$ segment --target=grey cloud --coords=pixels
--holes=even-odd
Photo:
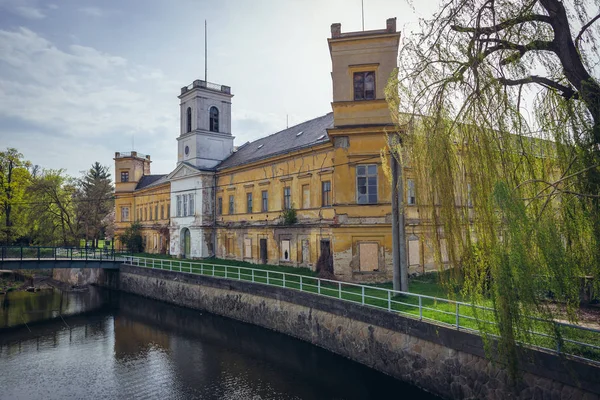
[[[36,20],[45,18],[46,16],[39,8],[28,6],[18,6],[12,9],[12,11],[15,14],[24,18],[29,19]]]
[[[101,9],[97,7],[83,7],[78,10],[83,14],[88,16],[97,17],[101,17],[105,15],[105,12]]]

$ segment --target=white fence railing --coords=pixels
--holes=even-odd
[[[141,267],[210,276],[220,278],[238,280],[298,290],[318,295],[332,297],[346,301],[405,315],[410,317],[428,321],[475,333],[480,333],[481,324],[491,326],[492,337],[496,326],[493,320],[494,312],[492,308],[436,297],[378,287],[318,278],[314,276],[288,273],[264,269],[215,264],[198,261],[190,261],[127,256],[123,257],[125,264]],[[529,332],[525,345],[571,356],[600,364],[600,330],[581,326],[531,317],[536,329]],[[560,339],[555,339],[557,330],[561,332]]]

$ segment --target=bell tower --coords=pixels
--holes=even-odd
[[[334,123],[335,127],[366,125],[388,125],[392,122],[385,96],[385,88],[390,77],[397,66],[397,62],[400,34],[396,29],[396,18],[388,18],[384,29],[371,30],[355,32],[342,32],[340,23],[331,24],[331,36],[328,40],[332,64],[333,102]]]
[[[185,162],[199,169],[211,169],[233,152],[233,137],[231,133],[231,88],[224,85],[215,84],[200,80],[195,80],[192,84],[181,88],[180,98],[180,134],[178,138],[178,164]]]

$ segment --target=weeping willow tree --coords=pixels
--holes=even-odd
[[[387,87],[387,97],[401,134],[401,145],[393,152],[413,169],[417,184],[421,218],[432,225],[431,238],[438,262],[446,251],[456,273],[451,278],[461,279],[462,294],[476,304],[493,304],[496,327],[483,321],[487,318],[479,314],[479,329],[498,335],[499,354],[506,357],[512,372],[516,371],[520,341],[535,341],[530,332],[546,329],[561,345],[564,332],[554,323],[543,325],[528,317],[535,316],[554,321],[558,318],[576,320],[582,277],[594,277],[597,289],[600,257],[600,86],[594,73],[598,73],[598,1],[574,0],[571,5],[558,0],[445,0],[433,19],[421,21],[421,32],[407,38],[401,50],[398,74],[394,74]]]

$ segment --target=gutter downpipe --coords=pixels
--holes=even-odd
[[[216,211],[217,205],[216,201],[217,197],[216,192],[217,194],[217,185],[218,179],[217,175],[218,173],[216,170],[214,175],[213,192],[213,219],[212,223],[213,229],[212,235],[213,245],[213,252],[212,257],[216,259],[216,247],[217,243],[216,224],[216,215],[217,217]]]

